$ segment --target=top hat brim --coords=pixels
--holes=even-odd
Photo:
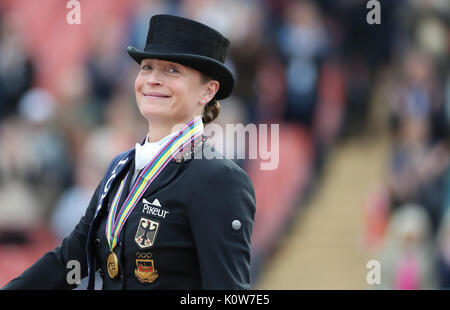
[[[130,46],[126,48],[128,53],[139,65],[143,59],[156,59],[165,60],[178,63],[195,69],[203,73],[213,79],[219,81],[219,89],[214,98],[218,100],[226,98],[232,93],[234,86],[234,77],[230,70],[222,63],[214,59],[199,55],[180,53],[161,52],[153,51],[141,51],[134,47]]]

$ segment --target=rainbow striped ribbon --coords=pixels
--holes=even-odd
[[[178,135],[169,140],[152,160],[143,168],[130,192],[122,206],[117,217],[116,214],[121,196],[123,192],[128,174],[121,183],[112,202],[109,212],[106,225],[106,235],[111,252],[118,243],[120,233],[128,217],[154,179],[156,178],[177,152],[203,133],[203,126],[201,117],[196,117],[180,130]]]

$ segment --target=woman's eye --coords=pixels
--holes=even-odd
[[[179,73],[179,72],[176,68],[172,67],[167,70],[171,73]]]
[[[143,69],[141,70],[146,70],[151,69],[151,66],[147,65],[143,65],[141,68]]]

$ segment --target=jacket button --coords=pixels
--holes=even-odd
[[[232,229],[236,231],[240,229],[241,227],[241,222],[239,220],[236,220],[232,221]]]
[[[99,238],[96,238],[94,241],[95,246],[98,248],[100,247],[100,243],[101,243]]]

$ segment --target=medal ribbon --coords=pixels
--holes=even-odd
[[[128,175],[122,181],[114,197],[108,216],[106,226],[106,235],[111,252],[118,243],[120,231],[122,230],[124,224],[134,208],[140,200],[145,191],[178,151],[180,149],[184,147],[203,133],[203,129],[201,117],[196,117],[190,122],[176,135],[168,141],[158,153],[142,170],[136,180],[134,185],[122,206],[116,219],[116,215],[121,195],[122,195]]]

